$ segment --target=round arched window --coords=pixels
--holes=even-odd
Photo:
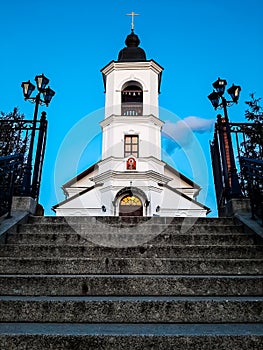
[[[121,199],[119,207],[119,216],[143,216],[143,208],[142,201],[137,197],[131,194],[129,195],[127,195]]]
[[[134,196],[127,196],[125,197],[121,200],[120,205],[135,206],[141,206],[142,204],[141,200],[138,197]]]

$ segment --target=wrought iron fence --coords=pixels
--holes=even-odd
[[[252,215],[262,215],[262,177],[263,141],[263,133],[262,124],[256,123],[226,123],[226,120],[219,114],[215,126],[214,138],[210,145],[211,156],[217,202],[219,217],[224,211],[224,207],[229,199],[234,198],[250,198],[251,204]],[[252,194],[257,187],[258,197]],[[238,183],[234,183],[235,175]]]
[[[47,133],[47,126],[46,113],[42,111],[41,119],[34,124],[32,120],[16,119],[0,119],[0,157],[13,156],[20,154],[23,159],[23,163],[19,172],[19,176],[16,176],[14,180],[14,185],[13,194],[21,196],[30,196],[35,199],[38,199],[40,186],[43,162],[45,150]],[[34,126],[38,136],[32,140],[32,131]],[[28,158],[30,145],[32,144],[32,160]]]
[[[248,196],[250,200],[252,217],[254,220],[256,216],[261,217],[263,225],[263,160],[252,159],[244,157],[241,157],[240,160],[241,170],[245,180],[243,184],[244,192]]]
[[[14,192],[15,183],[17,179],[21,176],[23,165],[23,154],[16,154],[18,155],[13,155],[0,157],[0,216],[1,216],[7,213],[10,218],[12,199]]]

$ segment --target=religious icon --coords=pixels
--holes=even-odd
[[[128,158],[126,165],[127,170],[136,170],[136,161],[133,157],[129,157],[131,158]]]

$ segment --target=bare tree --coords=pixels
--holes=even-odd
[[[28,134],[22,127],[24,122],[25,115],[20,113],[16,106],[13,111],[8,113],[0,112],[0,156],[4,156],[18,154],[25,154],[27,148]]]

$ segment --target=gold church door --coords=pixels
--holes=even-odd
[[[137,197],[128,195],[129,196],[125,196],[120,202],[119,209],[119,216],[143,216],[143,208],[141,200]]]

